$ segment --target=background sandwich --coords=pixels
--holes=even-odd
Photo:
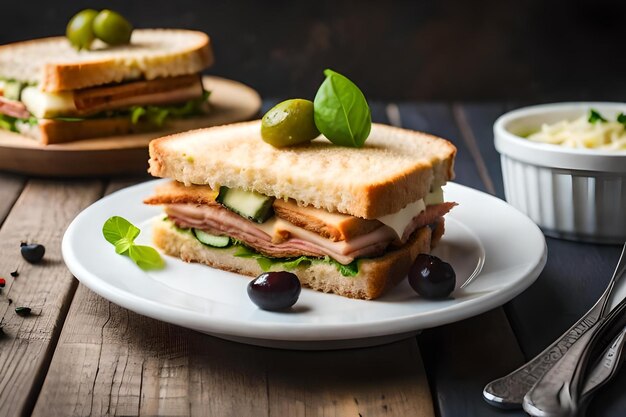
[[[255,276],[266,270],[294,270],[303,285],[318,290],[355,298],[374,299],[405,277],[410,266],[419,253],[428,253],[444,232],[443,217],[455,204],[443,202],[441,186],[453,177],[453,164],[456,148],[448,141],[418,132],[374,124],[367,144],[360,149],[334,146],[321,137],[306,145],[278,149],[260,140],[260,121],[256,121],[183,133],[151,141],[150,147],[150,171],[152,175],[175,180],[159,187],[145,203],[165,205],[165,216],[155,223],[154,243],[166,253],[191,262],[201,262],[217,268]]]
[[[209,37],[202,32],[167,29],[144,29],[133,31],[130,45],[109,46],[96,39],[91,50],[76,50],[65,37],[52,37],[0,46],[0,127],[38,139],[43,144],[58,143],[93,137],[102,137],[164,129],[171,118],[200,117],[209,110],[200,72],[213,64],[213,55]],[[197,127],[202,126],[201,118]]]

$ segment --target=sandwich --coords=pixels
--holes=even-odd
[[[92,50],[76,50],[65,37],[50,37],[0,46],[0,127],[36,139],[43,144],[53,144],[95,137],[102,137],[168,129],[170,121],[182,118],[194,118],[199,122],[185,127],[203,127],[202,118],[209,110],[207,96],[200,73],[214,62],[209,36],[204,33],[186,30],[156,29],[133,30],[130,45],[110,46],[98,40],[94,42]]]
[[[430,252],[444,233],[444,216],[456,203],[443,201],[442,185],[453,178],[453,166],[456,149],[450,142],[427,134],[373,123],[368,142],[361,148],[350,148],[333,145],[321,136],[309,143],[288,148],[276,148],[261,140],[259,120],[181,133],[154,140],[150,144],[149,172],[154,176],[171,179],[160,184],[145,203],[164,206],[164,214],[155,220],[153,239],[155,245],[168,255],[249,276],[257,276],[265,271],[288,270],[295,273],[303,286],[352,298],[375,299],[402,280],[418,254]]]

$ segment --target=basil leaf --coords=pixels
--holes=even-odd
[[[320,87],[314,99],[314,118],[316,126],[321,133],[333,143],[340,146],[357,147],[362,147],[371,130],[371,112],[368,104],[362,92],[354,83],[344,76],[327,68],[324,72],[326,78]]]
[[[626,129],[626,114],[622,113],[620,113],[617,117],[617,122],[622,124]]]
[[[594,124],[597,122],[607,122],[607,120],[597,111],[593,109],[590,109],[588,118],[588,122]]]
[[[153,248],[149,246],[135,245],[131,245],[128,251],[129,256],[142,270],[157,269],[164,267],[164,262],[159,253]]]
[[[130,247],[134,245],[133,240],[128,238],[123,238],[121,239],[115,243],[115,250],[117,254],[124,254],[128,251]]]
[[[103,224],[102,232],[106,240],[110,243],[117,246],[118,242],[125,238],[129,240],[132,245],[134,239],[140,234],[140,229],[139,229],[127,220],[119,216],[112,216]]]
[[[141,268],[145,270],[163,268],[164,262],[160,255],[154,248],[147,246],[135,245],[134,240],[140,233],[140,229],[135,226],[127,220],[119,216],[111,216],[104,224],[102,230],[103,235],[107,241],[115,246],[116,253],[121,254],[126,254]]]

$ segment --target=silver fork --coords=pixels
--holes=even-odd
[[[490,404],[499,408],[512,409],[522,407],[524,397],[533,387],[563,356],[576,341],[595,325],[600,318],[606,316],[611,296],[616,285],[626,274],[626,243],[625,243],[617,266],[611,279],[605,291],[590,310],[586,314],[558,339],[551,345],[533,359],[513,372],[486,385],[483,391],[483,397]]]

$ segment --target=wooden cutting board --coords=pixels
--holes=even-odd
[[[148,166],[148,145],[150,140],[175,132],[248,120],[258,117],[262,99],[255,90],[239,82],[207,75],[203,80],[207,90],[211,91],[210,102],[213,108],[210,114],[201,118],[180,119],[168,124],[168,130],[141,134],[90,139],[62,144],[44,146],[30,138],[0,129],[0,170],[47,177],[74,177],[120,175],[145,173]]]

